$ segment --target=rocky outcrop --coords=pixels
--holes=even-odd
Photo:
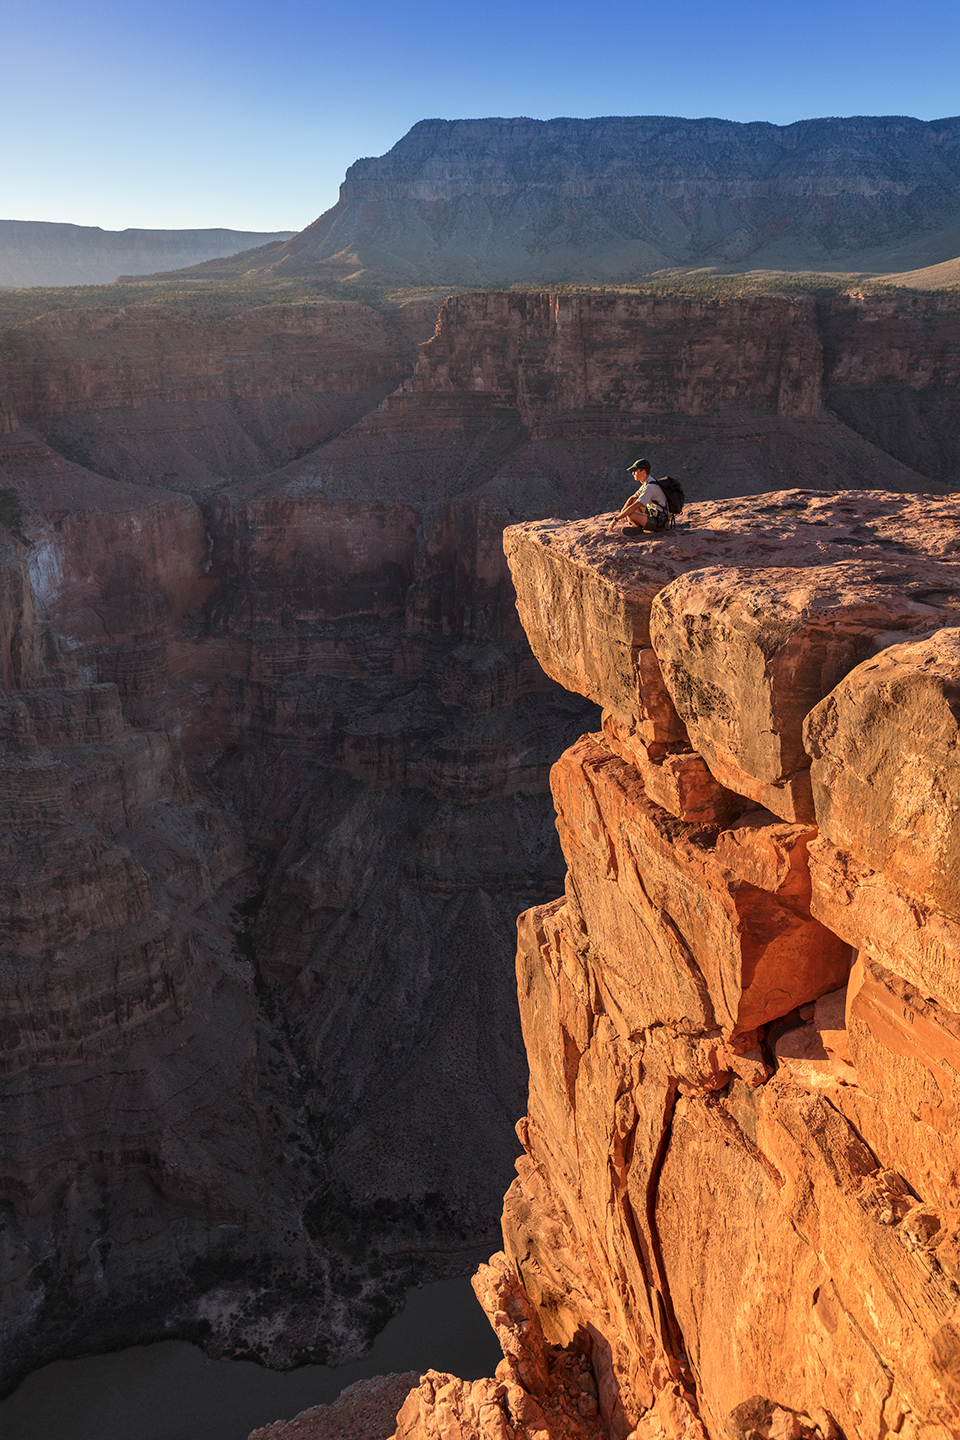
[[[293,232],[245,232],[226,229],[188,230],[159,230],[129,229],[119,232],[94,227],[36,221],[1,220],[0,225],[0,286],[81,286],[113,283],[121,273],[138,275],[190,265],[285,241]]]
[[[357,1381],[345,1388],[333,1403],[308,1408],[289,1421],[279,1421],[253,1431],[248,1440],[373,1440],[377,1437],[385,1437],[393,1430],[397,1410],[419,1378],[415,1371]]]
[[[871,650],[876,634],[906,633],[951,620],[957,579],[952,501],[937,508],[943,519],[932,527],[929,498],[902,501],[891,497],[808,494],[793,502],[790,491],[773,497],[697,507],[697,521],[637,565],[634,547],[612,549],[602,535],[542,521],[536,566],[514,567],[520,613],[539,659],[555,680],[604,704],[610,713],[608,735],[646,769],[685,747],[701,756],[715,782],[795,823],[814,820],[809,758],[802,739],[803,718],[833,684]],[[515,539],[507,532],[507,554],[512,558]]]
[[[540,121],[528,119],[423,120],[382,157],[358,160],[348,171],[335,206],[263,260],[273,274],[356,278],[359,273],[410,283],[480,286],[624,281],[673,265],[697,265],[888,270],[949,259],[957,253],[959,133],[956,119],[923,122],[904,117],[859,117],[800,121],[787,126],[663,117],[606,117]],[[258,256],[205,267],[212,275],[255,269]]]
[[[580,739],[554,766],[552,785],[568,872],[564,897],[520,916],[517,980],[531,1079],[517,1178],[504,1201],[505,1253],[491,1261],[499,1286],[478,1275],[477,1291],[504,1345],[504,1375],[469,1385],[430,1375],[400,1411],[397,1437],[580,1435],[591,1407],[570,1413],[568,1367],[580,1367],[596,1393],[600,1432],[613,1438],[952,1435],[960,1428],[955,1101],[959,1052],[955,865],[959,502],[787,491],[741,507],[698,505],[678,533],[624,545],[596,522],[521,524],[505,535],[522,620],[542,665],[605,707],[603,731]],[[702,786],[693,795],[654,778],[671,760],[694,765],[713,789],[714,815],[704,818]]]
[[[474,1276],[474,1288],[493,1325],[505,1353],[494,1378],[467,1383],[445,1373],[429,1370],[407,1397],[397,1417],[397,1437],[428,1435],[434,1440],[450,1435],[493,1436],[506,1440],[519,1429],[523,1433],[562,1434],[584,1440],[600,1440],[604,1433],[600,1417],[595,1378],[583,1354],[546,1346],[539,1316],[518,1275],[500,1254]]]

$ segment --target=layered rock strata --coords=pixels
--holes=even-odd
[[[960,128],[955,118],[924,122],[900,116],[809,119],[786,126],[646,116],[573,119],[494,118],[420,121],[385,155],[358,160],[347,172],[337,204],[294,238],[262,255],[209,264],[200,274],[241,274],[260,267],[282,275],[320,275],[333,279],[377,276],[405,282],[472,286],[617,282],[676,265],[701,265],[884,270],[896,269],[897,252],[915,266],[955,257],[959,223],[956,188],[960,157]]]
[[[227,1352],[251,1341],[267,1356],[283,1334],[276,1358],[315,1346],[317,1323],[296,1312],[306,1293],[322,1308],[328,1263],[300,1228],[300,1211],[323,1177],[322,1162],[305,1167],[290,1142],[312,1158],[318,1146],[306,1106],[277,1076],[292,1065],[282,1034],[261,1015],[252,967],[234,943],[252,876],[244,835],[212,791],[189,780],[174,735],[130,726],[116,685],[84,679],[37,596],[28,547],[13,542],[0,557],[5,606],[0,665],[6,685],[0,699],[0,1091],[0,1223],[3,1239],[3,1385],[50,1356],[167,1331],[189,1334]]]
[[[404,498],[434,493],[437,480],[474,493],[496,480],[505,505],[553,502],[572,484],[593,487],[608,482],[632,446],[650,448],[656,468],[680,474],[694,499],[761,492],[805,477],[820,487],[916,489],[956,476],[958,303],[951,295],[847,295],[828,301],[758,297],[716,302],[679,297],[513,292],[456,296],[444,304],[434,339],[438,300],[414,300],[388,311],[346,302],[264,306],[228,320],[200,322],[157,307],[60,312],[0,332],[0,387],[21,422],[35,428],[59,453],[108,477],[200,493],[231,483],[254,481],[331,440],[331,462],[345,453],[336,437],[367,415],[351,445],[354,481],[348,496],[389,479],[383,468],[400,467]],[[381,413],[375,407],[402,382]]]
[[[531,1074],[528,1114],[517,1129],[525,1151],[503,1209],[505,1249],[474,1286],[505,1344],[496,1379],[468,1384],[430,1374],[400,1412],[397,1436],[587,1435],[596,1421],[567,1379],[571,1365],[590,1373],[602,1433],[612,1437],[951,1436],[960,1432],[958,1160],[954,1114],[960,1050],[955,850],[960,501],[786,491],[751,505],[697,505],[681,531],[625,545],[596,522],[521,524],[505,534],[522,619],[538,658],[551,674],[605,706],[603,731],[581,738],[554,766],[552,785],[568,873],[564,896],[519,918],[519,999]],[[701,783],[687,791],[661,776],[666,765],[695,767]],[[864,542],[854,558],[843,544],[853,521]]]
[[[343,429],[358,411],[337,412],[337,397],[354,392],[359,409],[375,404],[410,350],[410,335],[359,305],[281,315],[270,345],[256,320],[217,335],[136,317],[111,347],[100,316],[64,335],[58,359],[35,351],[9,368],[18,403],[45,429],[39,409],[62,406],[116,473],[111,478],[63,454],[9,413],[1,454],[0,675],[4,684],[3,1028],[6,1097],[0,1147],[5,1249],[2,1384],[53,1355],[167,1333],[199,1338],[215,1354],[252,1354],[271,1363],[348,1359],[360,1352],[414,1280],[461,1273],[490,1248],[526,1077],[509,967],[515,911],[553,893],[562,870],[544,795],[551,756],[583,727],[584,704],[544,679],[521,636],[502,576],[501,517],[467,503],[433,515],[430,483],[389,511],[353,477],[353,498],[330,504],[320,487],[263,478],[264,453],[250,461],[257,479],[225,487],[216,431],[198,454],[192,495],[183,476],[145,485],[149,442],[135,426],[152,404],[187,452],[194,440],[176,429],[191,386],[198,406],[220,404],[247,377],[229,413],[257,406],[266,432],[298,379]],[[451,547],[461,551],[455,586],[444,575]]]
[[[3,332],[0,354],[12,407],[21,423],[37,427],[56,449],[73,460],[117,479],[195,491],[216,483],[262,474],[309,450],[355,422],[393,390],[413,365],[417,344],[431,336],[437,303],[413,302],[386,315],[352,301],[258,307],[223,321],[199,321],[160,307],[91,309],[56,313]]]

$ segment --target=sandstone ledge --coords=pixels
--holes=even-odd
[[[718,783],[791,821],[813,820],[809,767],[801,731],[806,714],[853,668],[883,645],[960,620],[960,498],[908,497],[878,491],[829,493],[793,490],[743,500],[689,506],[675,530],[638,541],[606,536],[606,517],[578,523],[545,521],[511,527],[505,534],[505,548],[517,591],[519,614],[540,664],[553,679],[604,706],[622,728],[646,746],[699,752]]]

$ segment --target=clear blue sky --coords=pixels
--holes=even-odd
[[[108,228],[225,226],[254,230],[299,229],[335,202],[345,167],[358,157],[383,153],[419,119],[525,115],[535,117],[657,114],[784,122],[824,115],[905,114],[927,119],[960,114],[960,6],[938,0],[813,0],[788,5],[750,0],[659,0],[656,5],[605,0],[573,6],[568,0],[405,0],[366,0],[360,4],[291,0],[274,8],[242,0],[5,0],[0,28],[3,59],[0,98],[0,218],[69,221]]]

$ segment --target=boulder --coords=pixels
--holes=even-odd
[[[910,596],[917,577],[905,564],[888,563],[880,574],[875,565],[847,560],[813,568],[723,566],[685,574],[657,593],[651,612],[651,636],[666,686],[687,729],[690,741],[722,784],[791,821],[813,821],[814,812],[802,726],[808,711],[871,651],[877,634],[934,626],[945,610]]]
[[[958,922],[960,918],[960,628],[944,628],[923,639],[892,645],[855,667],[810,714],[804,726],[804,741],[812,758],[811,777],[819,827],[825,840],[907,897]]]

